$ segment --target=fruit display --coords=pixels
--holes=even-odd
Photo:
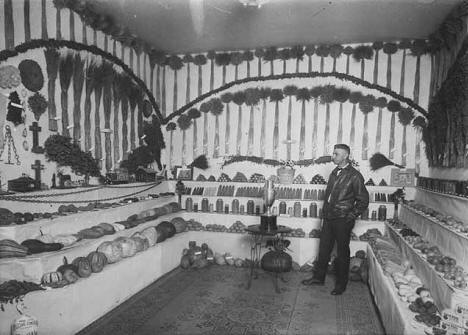
[[[204,229],[204,230],[208,231],[217,232],[227,232],[228,230],[229,229],[225,226],[220,224],[207,224]]]
[[[423,177],[419,176],[417,180],[417,186],[423,189],[432,190],[430,191],[454,195],[462,197],[468,197],[468,180],[452,180]]]
[[[320,238],[321,230],[319,229],[312,229],[309,233],[309,238]]]
[[[293,183],[294,184],[306,184],[306,181],[303,175],[301,174],[299,174],[294,178]]]
[[[239,172],[238,171],[232,180],[234,182],[248,182],[247,178],[246,177],[243,173]]]
[[[246,225],[245,225],[240,221],[236,221],[229,227],[227,231],[229,232],[236,233],[244,233],[245,231]]]
[[[321,175],[317,174],[312,178],[312,179],[310,183],[311,184],[315,184],[326,185],[327,183],[325,179]]]
[[[253,173],[255,174],[252,174],[249,180],[249,182],[254,183],[265,183],[265,176],[261,174],[257,173]]]
[[[203,225],[199,222],[193,219],[191,219],[187,221],[187,226],[188,230],[196,231],[200,231],[205,229]]]
[[[270,175],[268,179],[269,180],[273,181],[275,184],[279,184],[280,182],[279,177],[276,175]]]
[[[182,269],[188,269],[190,268],[195,269],[199,269],[204,268],[211,264],[215,263],[215,257],[213,252],[211,248],[205,243],[198,247],[195,241],[190,241],[188,247],[188,248],[183,249],[181,258],[180,265]]]
[[[306,235],[303,229],[301,228],[297,228],[295,229],[291,229],[293,230],[289,233],[285,234],[286,236],[293,237],[305,237]]]
[[[379,237],[383,236],[379,229],[373,228],[371,229],[367,229],[367,231],[361,235],[359,236],[359,240],[362,241],[368,241],[372,238]]]
[[[411,209],[418,213],[427,217],[433,221],[438,223],[455,232],[463,234],[464,236],[468,236],[468,221],[464,222],[457,219],[449,215],[444,214],[439,212],[433,208],[417,203],[413,201],[408,201],[405,205],[406,207]]]
[[[221,173],[221,174],[218,179],[218,182],[230,182],[232,181],[230,177],[225,173]]]

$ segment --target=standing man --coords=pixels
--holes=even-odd
[[[335,287],[331,293],[333,295],[341,295],[345,290],[348,282],[348,278],[350,258],[350,235],[355,223],[355,221],[368,206],[369,202],[369,195],[364,183],[363,177],[359,171],[352,167],[349,160],[350,150],[349,146],[345,144],[338,144],[334,145],[333,162],[338,166],[331,172],[325,193],[325,200],[322,212],[323,214],[323,223],[320,237],[319,256],[315,271],[313,277],[302,281],[303,285],[323,285],[331,252],[336,240],[337,246],[336,280]]]

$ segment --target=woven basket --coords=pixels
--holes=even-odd
[[[294,179],[295,170],[293,168],[283,167],[282,167],[277,169],[277,173],[279,180],[280,184],[292,184]]]

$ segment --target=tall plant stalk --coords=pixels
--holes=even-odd
[[[95,76],[97,72],[97,67],[95,62],[91,61],[88,65],[86,69],[85,81],[86,81],[85,91],[84,114],[84,134],[85,132],[84,141],[84,147],[87,153],[90,149],[92,144],[91,137],[91,108],[92,110],[91,101],[91,95],[96,85],[97,80]]]
[[[47,0],[41,0],[41,37],[43,40],[47,40],[48,39],[47,22],[46,1]],[[7,2],[12,1],[10,0],[5,0],[5,6]],[[5,16],[5,26],[7,23],[7,19]],[[11,29],[13,29],[13,22],[11,22]]]
[[[231,126],[230,121],[231,116],[230,109],[230,104],[232,101],[233,95],[228,92],[221,95],[221,100],[225,105],[226,112],[225,115],[225,142],[224,155],[228,155],[230,151],[230,143],[231,139],[230,137],[231,133],[230,130]]]
[[[56,48],[47,48],[44,52],[46,62],[46,66],[48,78],[48,122],[50,131],[58,131],[56,116],[55,91],[56,89],[56,81],[58,73],[60,55]]]
[[[71,41],[75,41],[75,26],[74,13],[70,8],[69,13],[69,19],[70,31],[70,35],[69,37]]]
[[[24,0],[24,26],[25,38],[25,42],[29,42],[31,40],[31,36],[30,17],[30,0]]]
[[[324,152],[323,150],[324,155],[328,153],[329,152],[330,140],[330,103],[326,103],[326,116],[325,121],[324,140]]]
[[[339,107],[339,119],[337,137],[337,143],[342,143],[343,141],[343,103],[340,102]]]
[[[394,158],[395,144],[395,126],[396,120],[395,113],[392,112],[390,128],[389,148],[389,159],[393,159]]]
[[[117,73],[112,84],[113,104],[114,111],[113,116],[113,128],[112,126],[113,134],[113,166],[118,166],[118,162],[120,158],[119,147],[120,143],[119,128],[120,130],[119,124],[120,104],[124,95],[123,93],[125,90],[124,86],[127,84],[125,79],[124,79],[123,75],[117,75]]]
[[[12,0],[4,0],[4,27],[5,45],[5,49],[13,49],[15,45],[14,36],[14,32],[13,9],[13,5]],[[45,9],[42,10],[45,11]]]
[[[140,97],[142,94],[138,86],[132,82],[132,84],[129,93],[130,118],[130,149],[133,150],[135,149],[137,145],[136,132],[135,113],[138,101],[141,99]]]
[[[129,95],[125,94],[122,97],[121,103],[122,117],[122,158],[123,160],[127,159],[129,147],[128,138],[128,126],[129,102],[128,96]],[[128,92],[128,88],[130,84],[127,84],[127,85],[126,91]],[[128,80],[127,79],[127,83],[130,81]]]
[[[62,134],[69,137],[70,135],[68,125],[69,127],[68,104],[68,91],[73,73],[74,57],[72,53],[67,53],[61,56],[59,63],[59,74],[61,89],[61,98],[62,120]]]
[[[104,127],[106,131],[105,134],[104,144],[105,152],[105,165],[106,171],[111,171],[113,163],[112,160],[112,146],[110,129],[111,129],[110,121],[112,110],[111,111],[112,105],[112,87],[115,78],[113,74],[104,84],[103,91],[103,98],[104,120]],[[112,65],[109,64],[110,70],[113,73]]]
[[[381,144],[382,140],[381,136],[382,130],[382,112],[383,114],[382,108],[379,107],[378,116],[377,128],[376,133],[376,141],[375,146],[376,144],[375,151],[376,152],[381,152]]]
[[[81,123],[80,125],[81,117],[81,98],[83,89],[84,81],[84,71],[85,61],[81,59],[80,54],[76,53],[74,58],[73,75],[73,95],[74,99],[73,118],[73,137],[75,141],[79,141],[81,137]]]

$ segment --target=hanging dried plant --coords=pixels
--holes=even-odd
[[[185,114],[183,114],[178,117],[177,122],[178,125],[181,130],[184,131],[189,128],[192,122],[192,119]]]
[[[223,103],[227,104],[231,102],[233,98],[233,94],[229,92],[225,92],[227,93],[222,94],[220,98]]]
[[[396,100],[390,100],[387,105],[387,109],[391,112],[398,112],[402,108],[400,102]]]
[[[280,89],[272,89],[270,95],[270,101],[273,102],[282,101],[284,98],[283,91]]]
[[[342,87],[338,88],[337,87],[334,91],[334,100],[339,101],[337,102],[343,103],[347,101],[348,100],[351,93],[349,89]]]
[[[224,108],[224,106],[220,98],[214,98],[210,100],[211,109],[211,113],[216,116],[220,115],[222,112]]]
[[[283,88],[283,92],[285,96],[292,96],[296,94],[298,89],[298,87],[294,85],[288,85]]]
[[[417,117],[413,119],[413,125],[414,127],[418,127],[423,129],[427,127],[427,124],[425,118],[421,116],[417,116]]]
[[[231,64],[234,65],[235,69],[235,76],[234,80],[238,80],[238,69],[240,64],[244,61],[244,57],[242,53],[238,52],[235,52],[231,54],[230,61]]]
[[[311,95],[309,89],[305,88],[300,88],[296,90],[296,99],[299,101],[308,101],[311,99]]]
[[[249,62],[253,60],[254,56],[253,52],[249,50],[248,50],[243,53],[243,57],[244,61],[245,61]]]
[[[272,89],[268,87],[263,87],[259,89],[259,97],[260,99],[265,101],[270,97],[271,91]]]
[[[372,59],[373,55],[373,50],[371,46],[364,45],[360,45],[355,48],[353,53],[353,57],[356,61],[360,61],[366,59]]]
[[[234,93],[232,98],[232,102],[233,102],[239,106],[245,103],[245,92],[243,91],[237,91],[239,92]]]
[[[191,108],[187,113],[188,117],[191,117],[189,118],[196,120],[194,119],[198,119],[201,115],[200,111],[199,110],[195,108]]]
[[[382,49],[383,47],[383,42],[379,41],[377,41],[372,44],[372,48],[377,51]]]
[[[320,103],[325,104],[333,103],[334,99],[335,86],[331,85],[326,85],[322,88],[320,96]]]
[[[383,108],[387,107],[387,99],[384,97],[380,97],[376,99],[376,101],[375,106],[379,108]]]
[[[29,96],[28,103],[31,111],[34,115],[36,121],[39,121],[40,117],[46,110],[48,106],[48,103],[43,95],[38,92],[35,93],[35,94],[30,97]]]
[[[310,89],[311,98],[312,96],[315,99],[319,98],[322,92],[323,88],[322,86],[317,86]]]
[[[398,113],[398,117],[400,122],[403,126],[405,126],[409,125],[414,117],[414,111],[410,108],[403,108],[405,109],[401,109]]]
[[[333,59],[333,66],[332,70],[333,72],[336,71],[336,67],[337,59],[338,58],[340,57],[342,53],[344,48],[342,45],[338,44],[335,44],[330,46],[330,55]]]
[[[367,114],[373,111],[374,107],[375,100],[374,96],[370,95],[368,95],[362,97],[359,103],[359,107],[361,111],[365,114]]]
[[[363,97],[362,93],[360,92],[351,92],[349,98],[350,103],[354,104],[358,104],[361,100]]]
[[[274,47],[270,47],[266,49],[263,56],[263,60],[266,62],[270,62],[270,74],[273,75],[274,73],[274,66],[273,64],[274,60],[278,58],[278,52],[276,48]]]
[[[208,102],[204,102],[200,105],[200,109],[199,107],[200,112],[204,113],[208,113],[211,109],[211,105],[210,101],[206,101]]]
[[[230,64],[231,60],[231,54],[227,53],[217,53],[215,57],[215,61],[216,65],[221,66],[226,66]]]
[[[169,122],[166,126],[166,131],[174,131],[176,128],[176,124],[173,122]]]
[[[207,63],[207,59],[203,54],[199,54],[193,57],[193,63],[198,66],[205,65]]]
[[[260,99],[259,89],[257,88],[249,88],[244,91],[245,95],[245,104],[249,106],[253,106],[258,104]]]
[[[315,51],[316,55],[320,57],[328,57],[330,53],[330,46],[322,44],[317,47]]]

